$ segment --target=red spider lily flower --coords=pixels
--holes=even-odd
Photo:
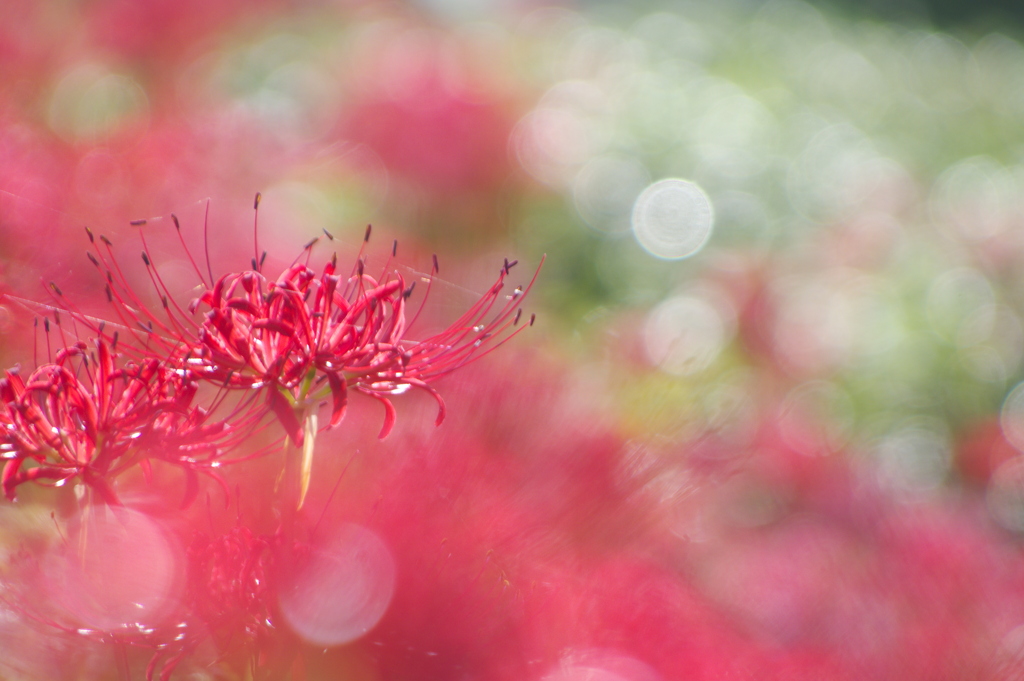
[[[205,624],[214,635],[230,638],[237,633],[243,633],[254,640],[264,632],[271,616],[270,567],[275,538],[257,535],[244,526],[237,525],[224,535],[212,538],[200,532],[196,533],[187,551],[188,565],[187,600],[192,610]]]
[[[146,669],[146,681],[169,679],[179,664],[197,649],[204,640],[212,640],[218,659],[241,653],[241,664],[249,665],[249,659],[270,647],[276,630],[273,621],[274,592],[272,575],[275,550],[280,546],[277,537],[258,535],[242,525],[236,525],[227,534],[211,537],[201,532],[196,532],[186,552],[187,568],[185,600],[181,620],[171,631],[155,631],[146,641],[135,641],[157,648]]]
[[[0,458],[6,459],[2,474],[4,495],[13,500],[18,486],[26,482],[48,480],[60,486],[76,476],[106,503],[118,504],[111,481],[126,469],[139,463],[148,475],[152,458],[178,465],[186,471],[189,498],[198,490],[198,472],[220,479],[214,471],[224,453],[238,445],[257,423],[263,412],[236,407],[228,419],[213,419],[211,409],[194,405],[199,385],[193,376],[152,356],[139,362],[123,362],[103,337],[95,340],[95,353],[86,353],[88,347],[83,341],[57,351],[55,361],[38,366],[26,379],[11,369],[0,382]]]
[[[302,263],[291,266],[275,281],[268,281],[260,272],[251,270],[223,277],[192,306],[209,308],[198,333],[202,353],[189,366],[201,375],[239,387],[274,386],[268,393],[269,403],[296,444],[302,444],[303,433],[295,408],[305,399],[316,395],[316,384],[325,380],[333,397],[332,427],[344,417],[350,387],[380,400],[387,416],[379,437],[386,438],[395,422],[395,410],[389,398],[412,387],[427,391],[439,402],[437,425],[445,419],[444,401],[430,383],[509,339],[521,317],[520,300],[529,287],[515,289],[504,303],[499,302],[512,264],[505,262],[494,285],[457,321],[440,334],[418,341],[407,339],[407,302],[412,290],[401,275],[393,272],[379,281],[366,273],[362,259],[348,279],[336,275],[336,260],[330,261],[319,274]]]
[[[505,293],[505,281],[516,262],[505,261],[493,286],[444,332],[415,341],[408,334],[420,311],[408,318],[407,302],[414,287],[395,271],[376,279],[367,273],[362,251],[348,277],[337,274],[336,254],[319,273],[307,266],[314,240],[305,246],[306,263],[296,262],[273,281],[262,273],[262,257],[253,259],[251,269],[206,280],[198,267],[194,268],[205,290],[183,310],[158,275],[146,250],[142,257],[167,314],[155,314],[136,296],[118,266],[109,241],[101,236],[102,250],[89,232],[96,250],[88,255],[96,266],[104,269],[108,282],[107,295],[123,325],[133,334],[132,346],[142,357],[159,349],[192,374],[224,387],[261,391],[293,443],[301,446],[314,416],[311,406],[331,395],[333,404],[330,426],[336,426],[344,417],[350,388],[380,400],[386,411],[380,438],[387,437],[397,418],[390,397],[414,387],[430,393],[438,402],[438,425],[445,419],[444,401],[430,383],[503,344],[522,329],[520,304],[535,281],[539,268],[528,285]],[[90,318],[68,307],[58,292],[58,303],[88,327],[95,328]],[[428,292],[437,270],[437,258],[427,280]],[[194,318],[199,310],[206,310],[200,321]]]

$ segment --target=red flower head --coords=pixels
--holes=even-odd
[[[316,386],[325,380],[333,397],[332,427],[343,418],[350,387],[381,401],[387,413],[380,437],[387,437],[396,419],[389,397],[414,387],[427,391],[439,402],[438,425],[444,419],[444,402],[429,382],[467,363],[487,344],[485,352],[497,346],[520,321],[523,288],[516,288],[502,305],[498,301],[513,263],[505,263],[494,286],[458,320],[441,334],[417,341],[407,339],[407,301],[413,290],[399,273],[391,273],[379,280],[366,273],[362,257],[348,278],[338,275],[335,257],[318,274],[304,264],[294,264],[272,282],[256,269],[224,276],[191,307],[209,307],[198,334],[202,352],[189,366],[205,377],[239,387],[260,388],[267,386],[269,403],[297,445],[304,437],[294,408],[317,394]]]
[[[88,346],[82,341],[58,351],[54,362],[40,365],[25,379],[15,370],[8,370],[0,383],[0,456],[7,460],[1,477],[4,494],[12,500],[19,485],[31,481],[49,480],[60,486],[76,476],[108,503],[118,503],[110,481],[129,467],[140,463],[149,474],[151,459],[160,459],[186,469],[190,494],[196,491],[198,471],[217,477],[210,469],[219,465],[220,456],[240,443],[241,425],[256,425],[260,412],[236,410],[230,421],[211,418],[211,410],[194,405],[198,387],[195,378],[151,356],[137,363],[122,361],[116,349],[116,335],[110,343],[102,336],[95,340],[95,352],[87,353]],[[44,322],[49,332],[49,319]]]
[[[395,410],[389,398],[413,387],[427,391],[439,402],[438,425],[444,418],[444,402],[430,383],[501,345],[520,330],[521,302],[535,280],[504,295],[505,281],[516,262],[505,261],[493,286],[464,314],[442,333],[416,341],[407,336],[420,311],[408,319],[407,303],[416,282],[407,285],[401,274],[391,271],[376,279],[367,273],[362,251],[349,275],[338,275],[336,253],[319,273],[307,265],[316,239],[305,245],[305,262],[296,262],[272,281],[262,271],[263,256],[253,259],[251,269],[208,280],[195,268],[205,290],[183,310],[162,283],[146,250],[142,256],[167,315],[157,315],[142,304],[120,272],[108,240],[100,236],[106,250],[88,254],[95,265],[104,269],[109,283],[107,294],[122,322],[133,331],[135,349],[141,356],[157,347],[180,363],[181,369],[223,387],[260,391],[296,446],[303,443],[306,431],[315,432],[315,405],[329,395],[334,400],[330,425],[337,425],[344,416],[350,388],[378,399],[385,408],[385,421],[379,437],[386,437],[395,423]],[[438,269],[436,257],[427,284],[428,290]],[[87,316],[76,314],[81,323],[92,324]],[[194,316],[201,309],[206,311],[199,321]]]

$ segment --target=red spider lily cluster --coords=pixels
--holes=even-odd
[[[47,615],[9,594],[0,597],[28,616],[62,630],[104,642],[153,650],[146,677],[168,679],[182,660],[210,640],[215,650],[243,651],[244,664],[275,665],[274,641],[284,635],[274,622],[275,584],[280,580],[282,545],[293,555],[305,551],[295,519],[308,487],[320,406],[330,404],[329,428],[341,423],[351,391],[373,397],[386,408],[381,440],[391,432],[396,419],[392,398],[414,387],[427,393],[438,402],[437,425],[445,418],[445,404],[432,382],[496,348],[534,322],[523,322],[520,304],[533,283],[507,290],[506,282],[516,262],[504,261],[494,284],[449,327],[429,337],[414,339],[411,335],[438,269],[436,256],[419,307],[409,310],[415,284],[390,268],[390,257],[379,277],[368,274],[364,244],[350,273],[340,274],[335,253],[318,272],[309,265],[315,240],[275,279],[264,273],[265,251],[249,269],[214,278],[208,261],[206,276],[195,266],[200,291],[189,303],[179,303],[158,272],[142,233],[144,266],[162,305],[148,307],[120,265],[110,239],[86,229],[91,246],[87,256],[105,280],[105,294],[112,311],[104,321],[70,300],[56,284],[49,285],[52,306],[42,323],[48,359],[26,375],[15,367],[0,380],[0,454],[5,460],[1,486],[11,501],[25,482],[75,486],[81,510],[75,540],[60,547],[62,583],[87,583],[92,577],[79,576],[101,550],[126,550],[124,534],[135,521],[163,547],[162,534],[123,506],[114,480],[132,468],[151,481],[157,468],[169,465],[184,472],[186,509],[198,495],[203,474],[220,484],[227,500],[233,495],[218,469],[225,464],[250,460],[282,448],[289,453],[283,471],[286,486],[274,500],[278,529],[261,535],[240,524],[223,534],[194,532],[183,562],[178,604],[170,616],[140,610],[139,619],[112,628],[92,625],[72,610]],[[276,420],[285,435],[255,438]],[[301,473],[289,446],[303,448]],[[22,565],[34,583],[47,568],[26,568]],[[194,267],[196,262],[182,237],[181,244]]]
[[[316,409],[324,398],[332,399],[330,426],[340,424],[352,389],[381,401],[386,415],[379,437],[387,437],[397,414],[390,398],[411,388],[423,389],[438,401],[437,425],[445,418],[444,400],[430,383],[502,344],[522,329],[520,301],[532,284],[516,288],[502,299],[506,280],[515,262],[504,261],[495,284],[445,331],[416,341],[408,335],[423,305],[408,319],[407,304],[415,285],[392,271],[376,279],[368,273],[362,250],[350,274],[339,275],[336,253],[318,273],[308,265],[315,240],[306,245],[304,262],[296,262],[273,280],[261,271],[266,252],[247,270],[214,278],[208,264],[209,280],[195,267],[202,290],[186,307],[180,305],[161,279],[146,248],[141,256],[162,304],[162,313],[148,308],[126,279],[107,238],[86,230],[93,249],[87,256],[106,278],[105,292],[118,324],[99,321],[68,301],[56,283],[49,286],[55,305],[54,318],[62,344],[53,360],[37,367],[25,380],[13,369],[0,382],[4,493],[13,500],[17,486],[37,480],[61,485],[76,477],[108,503],[119,503],[111,483],[118,474],[138,463],[148,477],[153,459],[183,467],[188,478],[188,502],[194,497],[200,472],[220,480],[215,471],[227,454],[243,447],[269,412],[276,416],[291,442],[312,454],[310,439],[317,431]],[[94,335],[89,342],[77,338],[67,344],[60,311]],[[43,320],[49,347],[51,322]],[[438,270],[436,257],[426,288]],[[251,458],[265,449],[239,458]]]

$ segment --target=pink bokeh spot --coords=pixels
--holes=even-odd
[[[354,524],[345,524],[338,528],[330,539],[312,550],[287,578],[279,597],[281,611],[289,627],[304,640],[314,645],[333,646],[352,642],[365,634],[377,624],[386,611],[394,593],[396,574],[395,562],[391,552],[382,539],[370,530]]]
[[[184,569],[173,541],[157,521],[133,509],[93,506],[70,523],[63,550],[52,552],[47,563],[51,597],[56,605],[65,610],[85,629],[108,632],[145,630],[167,622],[182,588],[179,576]]]

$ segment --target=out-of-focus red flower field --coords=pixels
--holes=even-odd
[[[0,679],[653,681],[746,679],[919,681],[1024,678],[1024,192],[1024,52],[1017,27],[964,27],[954,34],[784,0],[629,4],[459,0],[359,1],[235,0],[0,2],[0,295],[0,450],[5,498],[0,506]]]

